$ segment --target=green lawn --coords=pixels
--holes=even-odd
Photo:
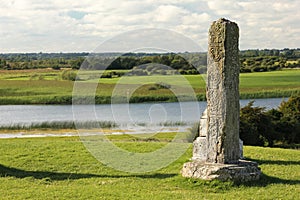
[[[244,73],[240,74],[240,80],[241,88],[250,88],[263,87],[267,88],[268,87],[272,88],[277,87],[283,87],[281,88],[288,87],[298,87],[300,83],[300,70],[285,70],[283,71],[277,71],[258,73]]]
[[[167,167],[155,172],[140,174],[133,174],[117,171],[103,165],[92,156],[77,137],[70,137],[66,138],[39,138],[17,139],[0,139],[0,189],[1,199],[292,199],[298,199],[300,191],[300,151],[287,149],[252,147],[248,146],[244,148],[245,157],[257,161],[262,170],[263,175],[260,181],[239,185],[232,183],[211,182],[184,178],[179,173],[182,166],[191,156],[191,148],[179,159]],[[110,139],[122,148],[134,151],[138,145],[140,152],[146,152],[150,149],[164,144],[173,134],[160,134],[156,138],[160,140],[149,142],[135,142],[132,137],[124,136],[111,136]]]
[[[97,83],[96,96],[96,103],[109,103],[112,94],[116,88],[121,89],[113,95],[121,96],[125,96],[129,93],[133,98],[133,102],[158,101],[175,101],[176,99],[173,93],[181,95],[187,95],[191,93],[187,91],[187,87],[196,93],[198,100],[203,100],[205,96],[205,79],[204,75],[186,75],[158,76],[134,76],[108,79],[104,78],[87,81],[79,81],[80,84],[87,88],[94,87]],[[71,104],[73,87],[74,82],[70,81],[64,81],[59,78],[61,71],[48,70],[41,70],[15,71],[2,71],[0,77],[0,104]],[[286,70],[282,71],[267,72],[251,73],[242,73],[240,76],[240,90],[241,98],[259,98],[282,97],[287,97],[300,92],[300,70]],[[159,88],[154,84],[161,83],[170,85],[171,89],[163,88]],[[88,76],[87,72],[83,72],[84,76]],[[34,74],[35,79],[31,79]],[[35,78],[41,76],[41,79]]]

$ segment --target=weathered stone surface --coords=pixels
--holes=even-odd
[[[206,161],[207,149],[207,138],[205,137],[197,137],[195,141],[193,143],[193,155],[192,160],[195,160]]]
[[[239,160],[238,164],[227,164],[211,163],[207,163],[199,161],[194,161],[185,163],[181,172],[183,177],[198,178],[205,180],[214,180],[216,179],[222,181],[248,182],[249,181],[257,180],[260,178],[261,172],[256,163],[251,161]]]
[[[199,134],[199,135],[193,143],[193,155],[192,160],[197,160],[206,161],[207,155],[207,108],[203,113],[200,119]],[[239,159],[243,159],[243,142],[240,138],[239,141]]]
[[[208,139],[207,146],[207,162],[212,163],[233,163],[237,162],[240,156],[239,153],[239,92],[239,51],[238,47],[239,29],[236,23],[223,19],[221,19],[212,23],[209,32],[209,48],[208,52],[207,83],[207,118],[208,122],[207,127],[207,135]]]
[[[192,160],[205,161],[206,161],[207,153],[207,137],[197,137],[195,141],[193,143],[193,155]],[[243,159],[243,142],[240,138],[239,141],[239,159]]]
[[[207,108],[203,113],[200,119],[199,135],[201,137],[206,137],[207,135]]]
[[[209,33],[208,67],[207,72],[207,112],[202,115],[200,122],[199,136],[194,142],[192,162],[185,163],[181,172],[184,177],[200,178],[206,180],[217,179],[223,181],[231,180],[241,182],[250,181],[259,179],[261,172],[256,163],[238,159],[243,157],[243,143],[239,138],[239,115],[240,111],[239,98],[239,67],[238,46],[239,30],[236,24],[225,19],[221,19],[212,23]]]
[[[241,159],[245,158],[243,156],[243,142],[240,138],[239,141],[239,152],[240,150],[239,158]]]

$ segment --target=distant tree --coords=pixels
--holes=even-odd
[[[85,58],[80,57],[80,58],[75,59],[77,60],[72,60],[70,63],[72,69],[79,69],[81,65],[85,59]]]
[[[76,72],[75,72],[71,70],[65,70],[63,71],[61,76],[63,80],[75,81],[77,76]]]
[[[54,65],[53,67],[52,65],[52,69],[56,70],[60,70],[60,66],[58,65]]]

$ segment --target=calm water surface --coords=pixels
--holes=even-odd
[[[150,103],[128,104],[117,104],[109,105],[111,104],[95,105],[79,105],[75,106],[69,105],[10,105],[0,106],[0,125],[25,124],[29,124],[33,122],[58,121],[69,121],[73,120],[82,121],[94,120],[101,121],[113,121],[119,124],[125,124],[129,123],[133,124],[137,123],[158,124],[164,122],[172,121],[175,122],[180,121],[189,123],[193,123],[198,121],[201,114],[206,108],[206,102],[183,102],[177,103]],[[273,98],[271,99],[256,99],[254,105],[257,106],[262,106],[268,109],[277,108],[284,98]],[[247,104],[251,100],[240,100],[241,107]]]

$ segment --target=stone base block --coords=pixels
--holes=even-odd
[[[224,164],[212,163],[208,163],[201,161],[193,161],[185,163],[181,171],[183,177],[197,178],[205,180],[216,180],[225,181],[246,182],[260,179],[261,171],[256,162],[247,161],[245,160],[241,160],[236,164]]]
[[[195,141],[193,143],[193,155],[192,160],[206,161],[207,151],[207,138],[205,137],[197,137]]]

